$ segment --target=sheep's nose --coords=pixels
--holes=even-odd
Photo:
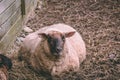
[[[57,46],[56,51],[58,53],[62,51],[62,48],[58,47]]]

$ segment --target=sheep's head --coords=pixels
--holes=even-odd
[[[12,63],[11,59],[10,59],[7,57],[1,54],[0,55],[0,67],[1,67],[5,66],[7,69],[7,70],[11,69],[12,65]]]
[[[47,34],[46,33],[42,33],[38,34],[41,35],[46,38],[48,43],[49,47],[50,50],[52,55],[58,57],[60,57],[62,54],[63,48],[64,50],[65,39],[74,35],[75,31],[64,33],[63,33],[56,31],[51,31]]]

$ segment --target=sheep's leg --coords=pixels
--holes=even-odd
[[[21,50],[19,50],[18,55],[18,60],[21,61],[22,61],[22,57]]]
[[[25,50],[22,46],[18,52],[18,60],[21,61],[23,60],[23,55],[25,52]]]

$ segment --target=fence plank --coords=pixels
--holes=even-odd
[[[28,6],[26,6],[25,10],[26,8],[26,14],[28,14],[31,9],[32,7],[33,9],[34,1],[35,0],[31,0],[31,3],[30,1]]]
[[[35,7],[34,6],[34,0],[30,0],[32,1],[29,1],[29,5],[26,6],[25,9],[26,13],[24,14],[29,15],[30,10],[32,12]],[[27,16],[23,16],[24,20],[22,21],[26,21],[27,20]],[[26,4],[24,5],[28,4],[27,1],[25,2]]]
[[[0,31],[0,40],[4,35],[10,28],[15,22],[18,18],[20,15],[21,17],[21,5],[12,16],[2,25],[1,24]]]
[[[0,25],[2,25],[8,18],[14,14],[15,11],[16,13],[16,11],[21,4],[21,1],[19,0],[17,0],[11,4],[8,8],[7,7],[1,15],[0,13]],[[8,0],[6,0],[6,1],[7,1]]]
[[[25,6],[26,8],[25,4],[25,0],[21,0],[21,9],[22,15],[25,15]]]
[[[30,3],[34,1],[35,0],[25,0],[25,3],[26,7],[30,5]]]
[[[15,0],[2,0],[0,3],[0,15],[3,11],[4,13],[4,10],[10,6]]]
[[[9,46],[10,43],[14,41],[12,40],[14,40],[16,35],[17,35],[18,31],[19,33],[20,31],[22,27],[21,28],[22,24],[22,18],[21,15],[15,23],[6,34],[1,40],[0,43],[0,51],[3,51],[1,52],[5,51],[6,51],[6,50]]]
[[[9,47],[9,45],[13,43],[13,39],[14,41],[18,32],[19,33],[21,31],[23,24],[25,24],[26,21],[29,15],[29,13],[31,13],[35,7],[37,3],[37,0],[0,0],[0,51],[2,51],[6,52],[6,51]],[[22,16],[21,13],[22,8],[24,11],[25,13],[26,11],[26,14]],[[21,1],[26,1],[24,2],[25,4],[23,8],[21,2]]]

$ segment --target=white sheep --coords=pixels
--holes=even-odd
[[[60,24],[56,24],[42,28],[35,32],[28,35],[24,40],[20,50],[19,51],[20,55],[19,56],[23,59],[30,65],[31,65],[34,70],[38,72],[42,71],[47,72],[54,76],[57,75],[59,75],[64,72],[72,70],[73,71],[78,71],[80,64],[86,57],[86,49],[85,44],[82,38],[78,32],[76,30],[69,26],[64,24],[58,23]]]

